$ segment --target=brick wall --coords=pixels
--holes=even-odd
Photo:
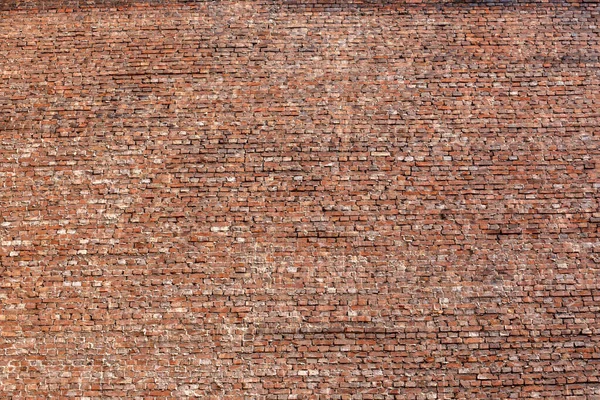
[[[316,398],[347,399],[506,399],[511,398],[600,399],[600,244],[599,239],[600,87],[600,10],[595,2],[555,1],[235,1],[64,1],[6,0],[0,10],[0,397],[9,399]]]

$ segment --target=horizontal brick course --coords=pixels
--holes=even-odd
[[[533,398],[600,399],[599,160],[599,10],[593,2],[274,1],[146,2],[104,1],[2,1],[0,25],[0,398],[359,398],[446,399]]]

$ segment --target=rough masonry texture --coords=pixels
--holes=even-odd
[[[169,398],[326,399],[600,399],[600,176],[600,6],[594,1],[255,1],[1,1],[0,7],[0,399],[165,399]]]

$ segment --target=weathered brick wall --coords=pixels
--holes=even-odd
[[[5,1],[0,8],[0,397],[10,399],[83,398],[93,399],[224,398],[500,399],[515,398],[600,399],[599,147],[600,139],[600,8],[595,2],[477,1],[302,2],[298,1],[148,1],[132,6],[128,1]]]

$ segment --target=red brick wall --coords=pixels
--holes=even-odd
[[[127,1],[10,1],[0,8],[0,397],[10,399],[81,398],[95,399],[212,398],[500,399],[515,398],[600,399],[599,145],[600,141],[600,13],[596,2],[487,1],[323,2],[278,1],[146,2],[130,7]]]

